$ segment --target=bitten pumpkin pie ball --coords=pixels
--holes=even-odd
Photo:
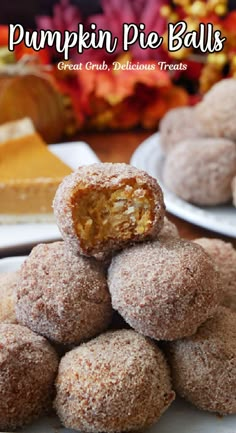
[[[205,250],[211,257],[215,263],[219,271],[222,282],[222,289],[223,293],[222,304],[236,311],[236,250],[230,242],[224,242],[223,240],[219,239],[200,238],[193,241],[197,243],[202,246]]]
[[[198,138],[200,139],[187,140],[178,144],[172,151],[168,153],[165,163],[163,173],[163,179],[166,186],[178,196],[188,201],[198,205],[215,205],[225,203],[231,200],[232,196],[231,184],[236,172],[236,147],[234,143],[226,139]]]
[[[74,255],[68,250],[63,242],[55,242],[50,244],[42,244],[35,247],[20,269],[17,292],[16,313],[18,321],[29,328],[53,341],[64,344],[79,343],[98,334],[107,328],[110,322],[112,314],[111,302],[103,267],[93,259]]]
[[[123,251],[113,258],[108,275],[108,283],[112,299],[113,308],[118,311],[128,324],[137,331],[145,335],[158,340],[172,340],[194,334],[199,326],[207,319],[214,314],[220,301],[221,291],[218,274],[208,254],[199,245],[182,240],[171,240],[164,242],[155,242],[137,245]]]
[[[223,79],[217,83],[205,94],[203,99],[196,107],[196,116],[201,125],[203,130],[208,136],[215,137],[224,137],[236,142],[236,101],[235,97],[236,93],[236,78]]]
[[[39,415],[48,407],[53,396],[53,388],[55,377],[57,373],[58,361],[56,353],[46,339],[35,334],[25,327],[19,325],[7,324],[0,324],[0,432],[12,430],[30,422]]]
[[[74,253],[78,253],[99,258],[109,254],[113,251],[124,247],[129,243],[141,241],[155,237],[163,226],[164,212],[164,205],[162,192],[156,180],[143,171],[126,164],[99,163],[88,166],[79,167],[77,171],[66,177],[58,189],[54,201],[54,211],[58,226],[64,239],[68,246]]]
[[[199,123],[195,117],[195,108],[186,106],[187,107],[180,107],[172,109],[168,111],[161,121],[159,126],[160,130],[160,137],[161,147],[166,154],[180,142],[187,139],[190,139],[202,136],[201,131],[201,127]]]
[[[223,415],[236,413],[236,313],[231,311],[227,308],[221,307],[215,316],[202,325],[194,336],[171,343],[169,343],[168,352],[168,356],[170,363],[174,388],[180,395],[201,409],[212,412],[216,412]]]
[[[68,353],[62,358],[56,383],[57,395],[54,404],[56,410],[62,422],[66,427],[90,433],[108,432],[112,433],[139,430],[150,426],[155,423],[175,398],[175,394],[172,390],[168,366],[161,351],[149,340],[131,330],[120,330],[106,333],[89,342],[84,344]]]

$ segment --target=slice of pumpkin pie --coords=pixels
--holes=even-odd
[[[46,144],[36,132],[31,132],[27,135],[22,136],[22,133],[18,138],[15,133],[13,138],[0,142],[0,222],[5,224],[21,222],[28,222],[49,221],[53,220],[52,203],[56,190],[63,177],[71,173],[72,169],[49,151]]]

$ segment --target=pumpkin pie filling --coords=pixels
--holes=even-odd
[[[45,143],[37,133],[17,138],[0,143],[0,222],[9,222],[47,220],[53,219],[52,206],[52,202],[57,188],[65,175],[71,174],[71,169],[48,150]]]
[[[115,236],[118,238],[121,237],[128,240],[135,236],[142,234],[150,229],[153,219],[153,198],[149,190],[135,183],[130,185],[125,184],[119,188],[115,189],[85,190],[78,190],[74,197],[73,208],[73,220],[80,238],[81,246],[84,242],[91,248],[94,242],[107,241]]]

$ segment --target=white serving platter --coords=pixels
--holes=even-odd
[[[216,414],[212,414],[198,410],[189,404],[180,399],[176,399],[176,400],[161,418],[152,428],[147,431],[150,433],[236,433],[236,415],[232,415],[224,417],[220,417]],[[75,430],[65,429],[60,423],[59,419],[55,416],[49,417],[42,417],[30,425],[16,431],[18,433],[75,433]],[[16,271],[22,264],[26,257],[24,256],[5,258],[0,260],[0,273],[5,272]]]
[[[169,212],[191,223],[224,235],[236,238],[236,208],[231,204],[219,206],[207,207],[201,207],[193,205],[181,199],[167,189],[162,182],[162,171],[165,158],[160,145],[159,133],[155,133],[145,140],[135,151],[130,161],[132,165],[144,170],[157,179],[163,190],[166,207]]]
[[[0,224],[0,253],[5,255],[22,250],[23,249],[35,245],[40,242],[47,242],[56,240],[61,238],[59,231],[55,223],[23,223],[19,224]],[[73,169],[75,169],[80,165],[86,165],[99,162],[99,160],[91,148],[84,142],[70,142],[66,143],[62,143],[48,146],[52,152]]]

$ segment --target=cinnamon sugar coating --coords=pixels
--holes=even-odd
[[[112,299],[112,305],[132,328],[145,335],[158,340],[172,340],[194,334],[199,326],[206,320],[214,314],[220,301],[221,291],[218,274],[211,259],[202,247],[191,242],[176,239],[163,242],[155,242],[137,245],[125,250],[114,257],[108,272],[108,284]]]
[[[236,176],[235,176],[232,182],[232,190],[233,200],[233,204],[236,208]]]
[[[202,325],[194,336],[168,344],[168,356],[170,363],[174,388],[180,395],[201,409],[212,412],[216,412],[223,415],[236,413],[236,313],[226,308],[221,307],[215,316]]]
[[[222,304],[223,305],[230,308],[236,312],[236,250],[230,242],[224,242],[223,240],[219,239],[200,238],[193,241],[197,243],[202,246],[205,250],[211,257],[215,263],[219,271],[222,282],[223,295]]]
[[[160,134],[160,140],[161,146],[164,152],[167,153],[176,146],[176,144],[184,140],[189,139],[200,137],[202,136],[201,130],[201,126],[195,117],[195,107],[185,106],[187,107],[180,107],[169,110],[166,114],[162,119],[159,126]]]
[[[0,273],[0,323],[13,323],[11,324],[17,323],[15,312],[16,292],[16,285],[18,277],[18,272],[7,272],[5,273]]]
[[[215,205],[225,203],[231,200],[232,196],[231,186],[232,180],[236,172],[236,147],[234,143],[226,139],[218,138],[204,138],[200,139],[187,140],[178,144],[167,156],[164,167],[163,178],[165,185],[178,196],[188,201],[198,205]]]
[[[112,312],[110,297],[108,290],[104,271],[101,265],[93,259],[74,255],[68,250],[63,242],[55,242],[50,244],[41,244],[35,247],[20,269],[17,293],[16,313],[18,321],[38,333],[56,342],[66,344],[78,343],[98,334],[107,328],[111,320]]]
[[[126,164],[99,163],[80,167],[73,173],[65,178],[57,190],[53,204],[56,220],[62,236],[68,246],[73,252],[102,259],[113,251],[123,248],[131,243],[153,238],[157,235],[163,226],[164,210],[163,194],[156,180],[143,171]]]
[[[45,339],[35,334],[27,328],[19,325],[7,324],[0,324],[0,432],[9,431],[28,423],[41,414],[51,404],[51,400],[53,396],[53,387],[58,365],[58,359],[55,351]]]
[[[165,216],[164,219],[164,223],[163,227],[157,237],[157,239],[163,242],[164,241],[171,239],[180,238],[179,233],[176,225],[172,222]]]
[[[236,141],[236,123],[235,119],[236,103],[235,95],[236,95],[236,78],[223,79],[217,83],[204,95],[203,99],[196,107],[196,117],[200,123],[205,134],[211,137],[224,137],[234,141]]]
[[[168,366],[162,353],[151,341],[131,330],[121,330],[108,332],[69,352],[62,358],[56,383],[57,394],[54,405],[62,422],[66,427],[90,433],[107,432],[118,432],[133,431],[148,427],[154,424],[175,398],[175,394],[172,390]]]

